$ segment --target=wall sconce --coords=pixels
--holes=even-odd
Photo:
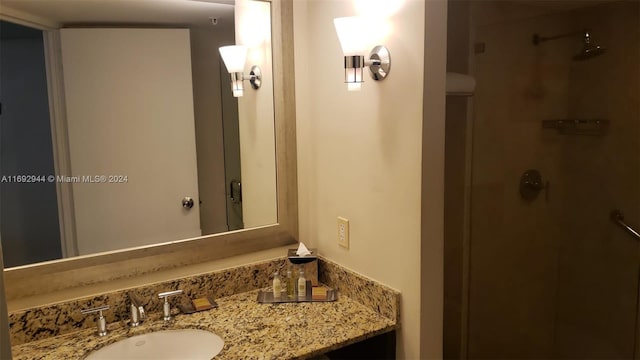
[[[243,96],[243,80],[249,80],[250,84],[253,89],[259,89],[261,85],[261,70],[256,64],[251,67],[249,75],[244,76],[244,69],[248,50],[246,46],[238,45],[220,47],[219,50],[220,54],[231,77],[231,87],[234,97],[239,97]]]
[[[364,67],[368,66],[371,77],[375,80],[379,81],[385,79],[389,73],[391,64],[389,50],[385,47],[381,45],[375,46],[371,51],[368,58],[365,60],[367,37],[370,32],[376,29],[362,17],[344,17],[334,19],[334,23],[336,30],[344,55],[345,82],[349,91],[359,91],[363,80]]]

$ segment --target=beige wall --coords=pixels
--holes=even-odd
[[[402,292],[402,327],[399,333],[397,352],[399,358],[415,359],[421,355],[421,333],[425,342],[422,354],[437,357],[441,348],[441,271],[441,226],[442,204],[437,198],[441,195],[443,139],[444,83],[444,32],[446,8],[441,6],[445,2],[404,1],[398,12],[388,18],[392,30],[383,42],[391,51],[392,69],[388,79],[376,83],[367,74],[361,92],[348,92],[343,81],[343,56],[333,24],[333,18],[358,14],[355,1],[294,1],[294,10],[300,234],[301,240],[319,249],[322,254],[345,266],[396,288]],[[425,122],[429,122],[432,150],[423,165],[422,150],[423,98],[423,66],[426,61],[424,48],[425,6],[435,9],[427,15],[435,32],[427,46],[434,49],[428,55],[434,79],[428,86],[434,95],[425,102]],[[431,177],[426,182],[429,187],[429,218],[434,221],[428,224],[425,247],[430,249],[428,282],[422,287],[430,298],[429,307],[421,309],[421,207],[423,166]],[[350,220],[350,250],[339,248],[336,238],[338,215]],[[420,316],[429,316],[429,320],[421,330]]]
[[[477,41],[486,43],[486,52],[475,56],[477,87],[475,99],[470,280],[469,335],[469,357],[511,357],[627,358],[632,356],[637,292],[637,244],[610,221],[608,215],[613,207],[625,211],[629,223],[639,224],[640,176],[637,158],[640,153],[638,130],[640,124],[639,85],[640,41],[638,33],[638,2],[623,1],[568,11],[540,15],[540,8],[486,2],[475,8]],[[603,118],[611,121],[611,129],[606,136],[561,135],[554,131],[541,129],[541,120],[564,118]],[[592,29],[592,39],[608,48],[606,55],[583,62],[570,60],[582,48],[579,36],[544,43],[536,47],[530,43],[533,33],[549,36],[585,29]],[[531,204],[520,200],[517,183],[523,171],[531,168],[539,169],[550,185],[547,201],[544,192]]]
[[[249,81],[244,81],[244,96],[238,99],[243,208],[243,219],[245,228],[277,223],[276,173],[275,152],[274,114],[270,16],[270,2],[243,0],[235,3],[236,44],[249,46],[245,71],[248,75],[252,65],[258,65],[262,71],[262,87],[257,90],[252,89]]]

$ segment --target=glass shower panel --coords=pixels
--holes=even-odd
[[[610,218],[611,210],[620,209],[629,225],[640,227],[640,31],[640,3],[635,1],[581,2],[515,1],[483,1],[471,5],[473,42],[482,50],[471,56],[477,83],[473,106],[469,259],[469,291],[466,353],[469,358],[581,358],[633,359],[636,340],[640,242]],[[522,175],[529,170],[537,170],[541,176],[538,183]],[[534,189],[535,196],[523,196],[518,186]]]

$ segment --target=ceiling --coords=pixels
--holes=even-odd
[[[32,19],[39,20],[43,23],[60,27],[64,26],[85,24],[104,25],[109,24],[120,25],[124,24],[133,25],[211,25],[211,18],[216,18],[219,24],[233,24],[233,18],[234,0],[2,0],[2,12],[21,15],[28,14]]]

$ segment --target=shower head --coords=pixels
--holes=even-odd
[[[575,32],[552,36],[546,37],[542,36],[537,33],[533,35],[532,43],[537,46],[546,41],[555,40],[568,37],[572,37],[579,34],[582,35],[583,41],[583,47],[580,53],[576,54],[573,58],[574,61],[581,61],[590,59],[600,55],[606,52],[606,48],[601,47],[598,45],[591,43],[591,37],[590,30],[587,29],[581,32]]]
[[[591,44],[590,34],[589,30],[585,30],[584,33],[583,43],[583,47],[582,51],[574,56],[573,59],[575,61],[582,61],[590,59],[598,56],[606,52],[606,48],[600,47],[599,45]]]

